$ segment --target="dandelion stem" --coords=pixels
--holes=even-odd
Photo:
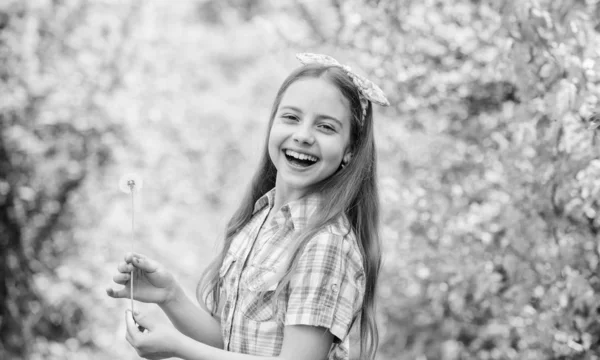
[[[134,226],[134,188],[135,184],[131,184],[129,185],[131,192],[131,229],[131,251],[133,254],[134,246],[135,233]],[[131,308],[132,316],[134,312],[133,290],[134,288],[133,281],[134,283],[134,271],[136,270],[132,270],[130,275],[130,290]]]

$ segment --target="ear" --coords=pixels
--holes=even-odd
[[[343,157],[342,163],[346,164],[350,161],[352,157],[352,153],[349,151],[347,151]]]

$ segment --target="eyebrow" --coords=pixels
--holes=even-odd
[[[341,121],[334,117],[327,115],[321,114],[317,114],[317,117],[323,118],[331,120],[335,122],[341,127],[343,128],[343,125]],[[298,112],[299,113],[303,113],[302,110],[296,107],[290,105],[287,105],[280,107],[280,110],[287,109]]]

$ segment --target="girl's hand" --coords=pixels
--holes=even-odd
[[[126,339],[136,350],[139,356],[152,360],[168,358],[176,356],[175,352],[178,333],[176,329],[169,325],[161,323],[160,326],[157,321],[141,316],[137,310],[134,318],[130,310],[126,310]],[[140,332],[139,326],[145,329]]]
[[[179,286],[172,274],[165,270],[161,264],[140,254],[131,253],[127,253],[123,262],[118,265],[118,273],[113,276],[113,281],[118,284],[124,285],[124,289],[116,290],[110,287],[106,289],[107,294],[114,298],[130,298],[130,288],[129,283],[132,270],[134,275],[134,299],[148,303],[164,304],[172,300],[177,292]]]

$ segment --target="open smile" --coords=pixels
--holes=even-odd
[[[283,152],[285,156],[287,161],[292,167],[296,168],[305,169],[311,167],[319,161],[319,158],[313,155],[309,154],[288,149],[284,149]]]

